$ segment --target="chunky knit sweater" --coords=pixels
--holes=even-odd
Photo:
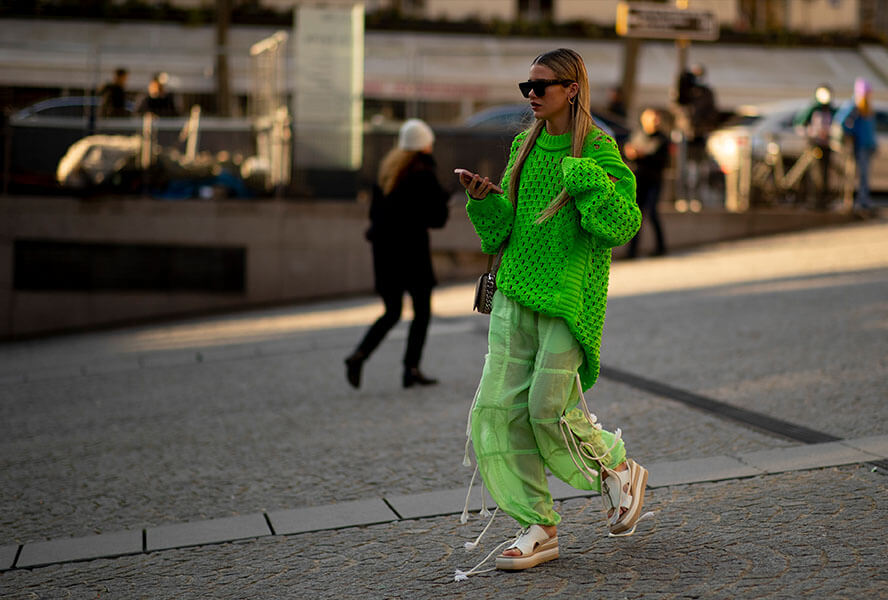
[[[496,280],[498,288],[509,298],[541,314],[563,318],[584,350],[585,359],[579,370],[584,390],[590,388],[598,378],[600,345],[606,307],[611,249],[629,241],[640,228],[641,216],[635,200],[635,177],[623,162],[614,141],[604,133],[594,130],[588,137],[581,158],[570,157],[570,133],[553,137],[543,128],[521,171],[516,208],[505,194],[489,193],[483,201],[468,197],[467,213],[481,241],[482,252],[495,254],[504,240],[508,239]],[[572,198],[555,216],[540,224],[536,222],[539,215],[560,192],[564,187]],[[500,187],[508,191],[510,172],[520,146],[528,132],[522,132],[513,140],[508,165]]]

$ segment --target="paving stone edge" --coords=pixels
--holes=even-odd
[[[458,490],[440,490],[435,492],[381,498],[288,510],[257,513],[195,522],[172,524],[126,532],[119,532],[79,538],[66,538],[0,546],[0,572],[16,569],[31,569],[57,564],[161,551],[174,548],[218,544],[269,536],[358,527],[387,522],[404,521],[459,514],[462,507],[452,504],[456,511],[432,503],[425,514],[414,513],[403,517],[396,512],[397,506],[415,496],[444,494],[452,499]],[[862,451],[858,440],[849,439],[838,442],[805,445],[730,456],[722,455],[704,458],[651,464],[648,469],[653,473],[666,473],[672,476],[652,478],[647,486],[656,488],[705,483],[854,464],[863,464],[888,458],[888,451]],[[125,533],[140,535],[143,541],[141,551],[117,551],[109,539]],[[553,498],[560,500],[598,495],[553,483]],[[148,535],[159,530],[167,531],[175,541],[159,547],[144,543]],[[304,526],[294,521],[279,529],[271,525],[284,519],[297,520],[300,514],[312,523]],[[888,444],[888,435],[862,438],[873,446],[872,440],[880,440],[882,448]],[[476,493],[469,505],[474,511],[480,507]],[[19,565],[22,555],[29,557],[26,565]],[[323,512],[334,517],[325,519],[318,518]],[[207,536],[206,529],[215,530],[210,540]],[[836,453],[837,446],[842,446],[848,451]],[[232,529],[227,536],[224,531],[229,524]],[[245,531],[243,527],[245,522],[253,524]],[[257,526],[256,522],[267,523],[267,527]],[[361,517],[360,510],[366,510],[366,517]],[[47,553],[45,558],[40,555],[40,551]]]

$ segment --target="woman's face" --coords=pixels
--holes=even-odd
[[[640,116],[640,121],[645,132],[650,135],[654,133],[659,129],[660,123],[660,119],[658,113],[651,109],[645,109]]]
[[[538,97],[533,90],[528,96],[534,116],[538,119],[551,120],[565,114],[569,111],[569,99],[573,93],[574,84],[566,87],[558,84],[546,87],[543,97]],[[535,64],[530,68],[529,80],[556,80],[560,79],[550,67],[540,64]]]

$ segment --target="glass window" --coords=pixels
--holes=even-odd
[[[83,117],[85,114],[85,107],[82,105],[68,105],[64,106],[54,106],[43,109],[35,113],[35,116],[46,117]]]

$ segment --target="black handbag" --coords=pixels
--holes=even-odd
[[[488,260],[487,271],[479,277],[476,286],[473,310],[483,314],[490,314],[492,310],[493,297],[496,291],[496,273],[500,263],[505,245],[505,241],[500,248],[496,256],[490,254]]]

